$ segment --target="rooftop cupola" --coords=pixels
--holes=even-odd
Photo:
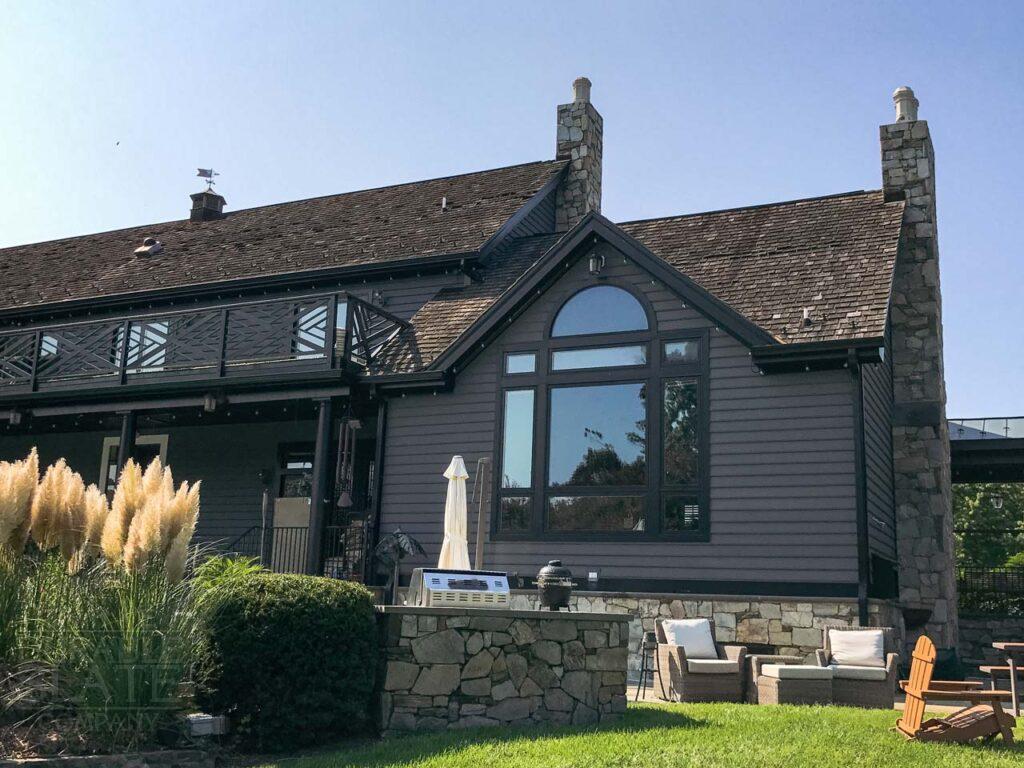
[[[226,203],[225,198],[212,190],[208,189],[201,192],[191,194],[192,206],[189,219],[194,222],[220,219],[224,215],[223,210]]]

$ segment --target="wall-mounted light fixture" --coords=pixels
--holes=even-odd
[[[594,252],[589,256],[589,273],[594,276],[599,276],[605,265],[605,257],[601,254]]]

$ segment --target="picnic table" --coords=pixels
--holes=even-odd
[[[999,673],[1006,672],[1009,676],[1012,707],[1015,716],[1020,716],[1020,691],[1018,690],[1017,679],[1019,672],[1024,671],[1024,642],[994,642],[992,647],[1006,654],[1007,663],[1006,667],[994,666],[982,667],[982,671],[988,672],[991,676],[993,690],[996,686],[996,678]]]

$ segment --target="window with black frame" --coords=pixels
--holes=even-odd
[[[707,540],[707,333],[703,330],[659,334],[642,302],[625,288],[603,283],[574,294],[560,307],[545,343],[505,350],[501,394],[498,485],[494,533],[500,537],[603,538],[641,539],[664,538]]]

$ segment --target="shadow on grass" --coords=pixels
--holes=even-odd
[[[570,726],[547,724],[517,727],[488,727],[449,731],[411,733],[384,740],[338,743],[293,757],[270,759],[258,764],[278,765],[282,768],[300,765],[358,766],[362,768],[376,768],[427,759],[442,753],[457,751],[470,746],[486,747],[517,742],[567,738],[588,734],[628,734],[660,729],[689,729],[707,727],[707,723],[681,712],[662,709],[630,707],[621,720],[602,724]]]

